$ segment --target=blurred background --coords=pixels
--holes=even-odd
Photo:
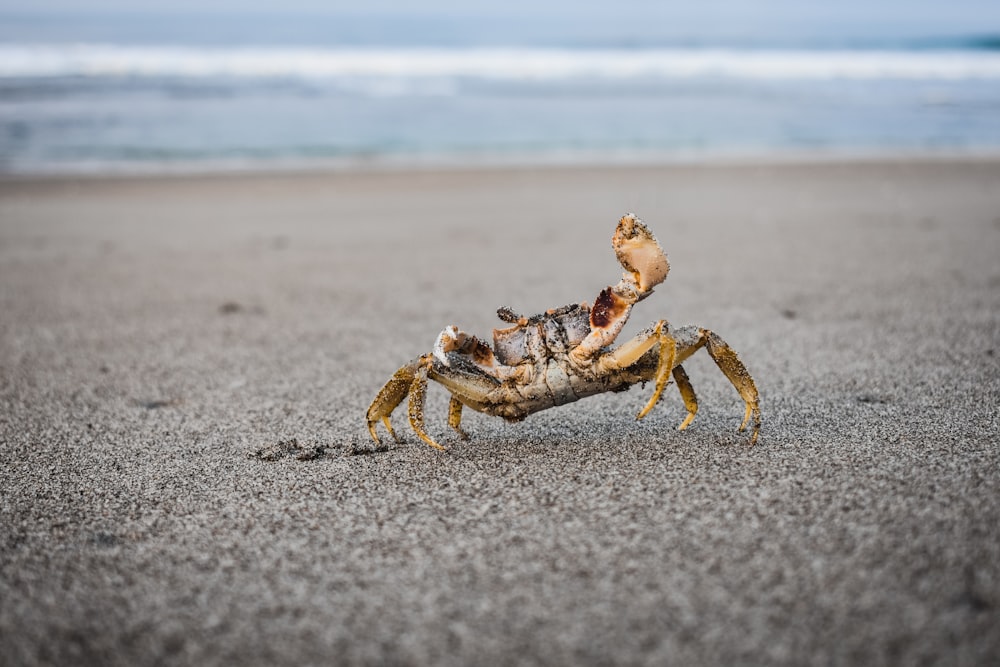
[[[418,3],[388,0],[361,3],[278,0],[266,2],[35,0],[30,4],[0,0],[0,171],[17,173],[243,169],[374,164],[631,162],[809,153],[988,152],[1000,149],[1000,3],[994,0],[797,2],[792,0],[604,3],[597,0],[493,3],[440,0]]]

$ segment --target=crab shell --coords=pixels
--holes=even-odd
[[[494,349],[498,362],[510,366],[515,366],[525,361],[543,359],[553,352],[564,354],[581,343],[590,331],[591,308],[585,302],[551,310],[541,315],[530,318],[520,318],[517,325],[504,329],[493,329]]]

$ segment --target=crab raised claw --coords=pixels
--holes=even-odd
[[[517,422],[535,412],[605,392],[623,391],[638,383],[654,382],[653,393],[636,418],[644,418],[658,401],[671,376],[676,383],[688,413],[678,429],[687,429],[699,408],[695,392],[681,363],[703,347],[745,402],[745,411],[739,432],[751,425],[750,445],[756,443],[761,423],[758,392],[751,376],[734,351],[716,333],[697,326],[672,327],[666,320],[659,320],[622,345],[611,347],[630,315],[632,307],[665,280],[670,268],[665,253],[651,232],[638,217],[630,213],[620,219],[611,243],[624,272],[621,281],[600,291],[592,307],[586,303],[572,304],[527,317],[504,306],[497,311],[500,319],[513,326],[493,330],[493,346],[450,325],[439,334],[431,352],[418,357],[399,369],[378,393],[367,411],[367,425],[372,438],[379,443],[376,427],[380,420],[395,439],[389,416],[405,398],[410,426],[427,445],[444,450],[424,429],[424,402],[429,379],[442,384],[451,394],[447,422],[464,440],[468,437],[460,427],[463,407]]]

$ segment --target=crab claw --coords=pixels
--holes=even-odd
[[[635,214],[628,214],[621,218],[612,240],[614,250],[620,263],[630,274],[640,294],[644,294],[660,283],[664,281],[669,271],[669,263],[664,252],[654,236]]]
[[[449,325],[440,333],[435,343],[433,350],[434,356],[442,363],[446,366],[450,365],[446,353],[459,349],[466,338],[466,334],[460,332],[455,325]]]

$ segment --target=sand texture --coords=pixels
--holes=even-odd
[[[1000,162],[985,159],[832,163],[420,171],[0,181],[0,665],[527,664],[996,665],[1000,634]],[[738,395],[703,352],[685,364],[702,407],[688,432],[675,430],[685,411],[674,387],[642,423],[633,419],[652,388],[596,397],[510,423],[466,411],[470,442],[458,442],[446,426],[447,394],[435,384],[428,400],[428,429],[451,450],[440,454],[416,440],[399,412],[394,421],[405,442],[372,448],[363,424],[368,402],[398,366],[427,350],[445,324],[488,336],[501,304],[527,314],[593,297],[621,275],[609,243],[616,221],[629,210],[643,217],[669,252],[671,275],[633,314],[626,336],[660,318],[713,329],[737,349],[761,389],[764,426],[755,449],[735,431],[743,412]]]

